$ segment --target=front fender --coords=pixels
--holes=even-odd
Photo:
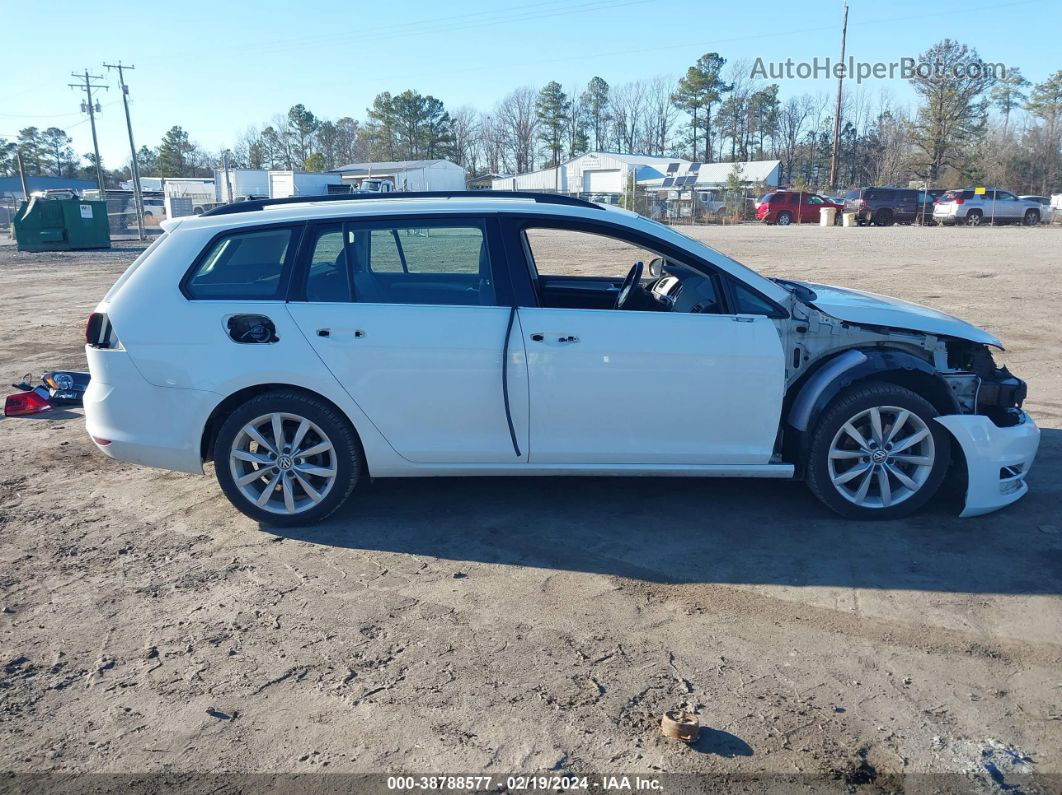
[[[929,363],[905,351],[881,348],[849,349],[836,355],[818,368],[800,388],[790,404],[787,421],[790,426],[801,432],[806,432],[820,413],[842,390],[859,381],[867,380],[877,374],[892,373],[915,373],[932,378],[938,387],[933,394],[925,396],[945,413],[959,413],[960,409],[957,402],[938,371]]]

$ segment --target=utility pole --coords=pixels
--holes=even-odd
[[[130,65],[123,65],[120,60],[117,65],[103,63],[106,69],[117,69],[120,87],[125,114],[131,155],[131,173],[134,190],[134,201],[139,240],[145,240],[145,233],[141,182],[128,102],[128,87],[124,80],[124,70],[131,70],[136,68]]]
[[[84,81],[68,85],[72,88],[82,89],[86,92],[87,102],[84,106],[87,110],[89,116],[93,142],[98,185],[101,199],[105,200],[105,188],[95,123],[95,109],[92,97],[92,88],[108,88],[102,84],[93,84],[93,80],[102,80],[103,76],[95,75],[90,75],[87,68],[83,74],[71,73],[72,77],[77,78]]]
[[[21,153],[20,151],[16,151],[16,158],[19,176],[23,193],[23,198],[27,203],[30,199],[30,193]]]
[[[830,176],[829,182],[831,190],[836,189],[838,168],[839,146],[843,84],[847,23],[848,15],[848,2],[844,0],[843,9],[843,19],[842,26],[840,63],[842,67],[838,80],[838,84],[835,114]]]

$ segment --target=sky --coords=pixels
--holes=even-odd
[[[450,109],[469,104],[485,111],[512,88],[556,80],[567,88],[581,87],[596,74],[613,84],[665,75],[677,78],[703,53],[715,50],[730,61],[837,60],[842,0],[711,2],[707,0],[479,0],[424,0],[327,2],[323,0],[142,3],[0,0],[0,137],[13,139],[20,128],[58,126],[68,130],[78,154],[92,151],[88,119],[78,108],[84,93],[68,87],[72,72],[98,74],[111,89],[98,92],[97,126],[103,165],[114,169],[128,162],[128,143],[116,74],[103,68],[103,62],[135,65],[127,75],[136,144],[155,146],[169,127],[180,124],[197,144],[213,152],[230,145],[251,125],[261,126],[299,101],[323,119],[350,116],[360,120],[378,92],[411,89],[440,98]],[[913,57],[946,36],[975,47],[983,60],[1017,66],[1035,83],[1062,67],[1057,38],[1062,26],[1062,3],[1055,0],[966,0],[958,5],[917,0],[850,0],[847,54],[867,63]],[[884,88],[899,106],[915,101],[909,84],[898,78],[864,81],[863,90],[877,95]],[[780,80],[781,96],[836,91],[835,79]]]

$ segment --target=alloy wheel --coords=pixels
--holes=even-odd
[[[861,411],[842,425],[830,444],[828,459],[828,473],[835,490],[848,501],[863,508],[884,509],[904,502],[920,490],[931,474],[935,459],[935,447],[932,433],[924,420],[909,410],[894,406],[879,406]]]
[[[244,425],[234,438],[229,453],[229,466],[234,483],[244,498],[257,507],[275,514],[295,515],[315,507],[329,494],[336,482],[337,472],[336,450],[328,436],[318,425],[296,414],[276,412],[257,417]]]

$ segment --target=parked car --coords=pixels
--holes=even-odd
[[[677,231],[628,211],[560,195],[474,192],[300,198],[246,202],[164,222],[162,235],[122,275],[89,317],[85,337],[91,380],[84,399],[88,433],[103,453],[124,461],[196,474],[211,460],[221,489],[240,511],[266,524],[287,525],[319,521],[336,510],[365,478],[459,475],[666,475],[801,478],[825,505],[845,516],[863,519],[899,517],[917,510],[937,492],[953,460],[966,486],[963,516],[990,512],[1022,497],[1040,433],[1022,407],[1026,384],[993,362],[995,335],[932,309],[855,290],[765,277]],[[666,411],[647,421],[642,412],[664,395]]]
[[[1023,195],[1018,197],[1023,201],[1035,202],[1039,204],[1041,209],[1041,221],[1044,223],[1051,223],[1054,221],[1056,214],[1055,208],[1051,206],[1051,201],[1050,197],[1034,195]]]
[[[855,213],[857,222],[861,224],[872,224],[878,226],[888,226],[894,223],[912,223],[918,220],[923,210],[925,200],[923,192],[913,189],[886,187],[868,187],[848,191],[845,195],[845,212]]]
[[[843,210],[843,205],[832,202],[818,194],[806,192],[788,191],[775,191],[761,198],[756,213],[756,219],[769,224],[788,225],[793,222],[810,223],[818,223],[821,209],[825,207],[834,207],[840,215]]]
[[[165,203],[163,198],[145,197],[142,199],[143,205],[143,210],[145,218],[152,218],[161,220],[166,218]]]
[[[988,189],[981,193],[973,188],[948,191],[938,199],[934,206],[933,219],[942,224],[961,224],[978,225],[989,222],[1000,223],[1023,223],[1027,225],[1036,225],[1040,223],[1042,214],[1042,206],[1038,201],[1024,200],[1009,192],[996,189]]]

